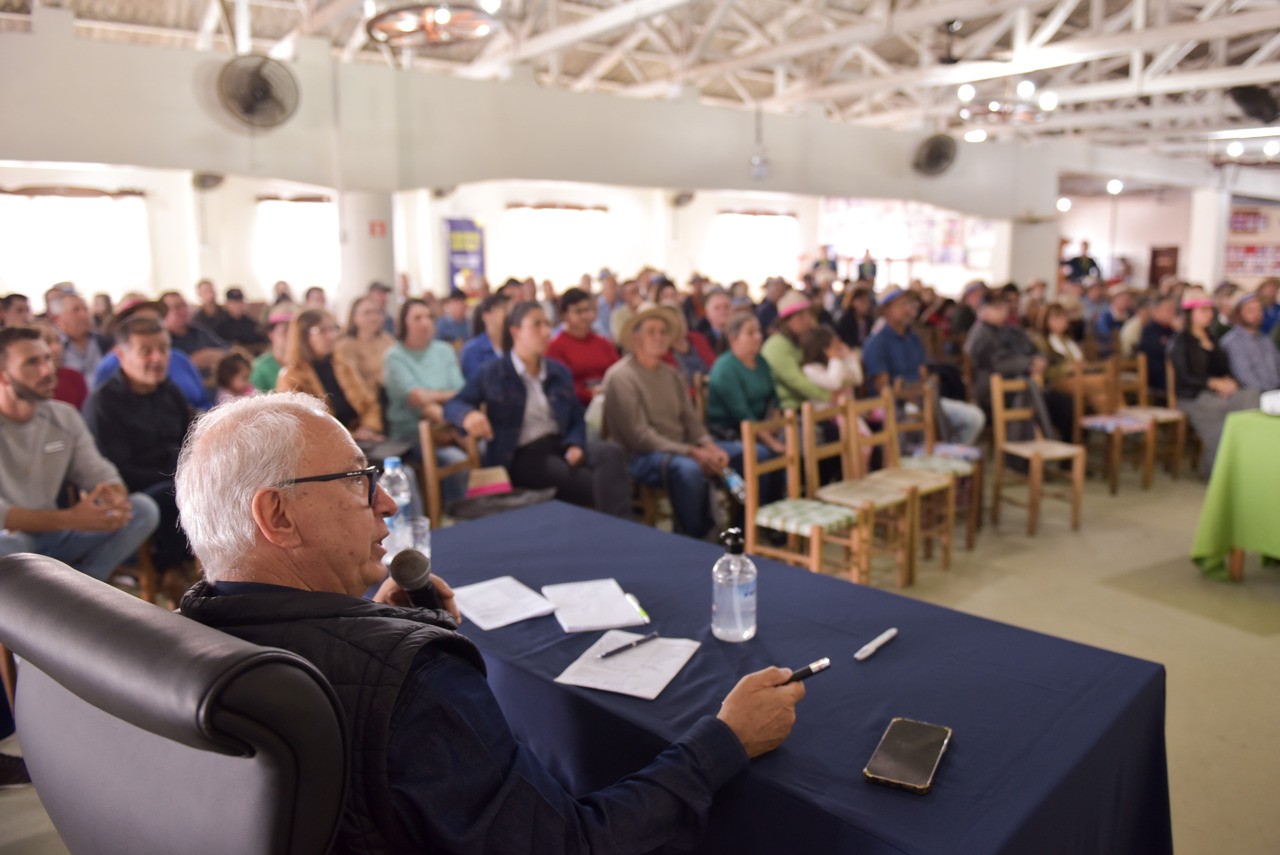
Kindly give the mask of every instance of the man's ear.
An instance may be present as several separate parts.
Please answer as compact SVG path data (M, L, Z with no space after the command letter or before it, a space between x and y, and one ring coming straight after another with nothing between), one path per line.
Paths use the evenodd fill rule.
M256 526L261 534L267 541L280 548L295 548L301 545L301 537L295 520L281 491L277 489L263 489L256 492L251 502L252 515Z

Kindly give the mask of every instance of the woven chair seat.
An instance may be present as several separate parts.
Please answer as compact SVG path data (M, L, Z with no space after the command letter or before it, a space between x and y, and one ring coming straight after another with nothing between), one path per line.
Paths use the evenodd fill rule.
M913 456L929 456L975 462L983 460L984 456L982 449L975 446L952 443L945 443L939 442L934 444L933 450L930 455L923 446L917 446L912 450Z
M762 527L791 534L808 535L815 524L825 533L848 528L857 521L857 512L850 508L807 499L784 499L758 508L755 518L755 524Z
M973 463L966 460L937 456L922 455L903 458L900 463L902 469L921 470L959 477L967 477L973 474Z
M1184 419L1185 415L1182 411L1172 408L1154 406L1138 407L1122 407L1118 412L1119 416L1150 419L1162 424L1179 422Z
M879 510L895 506L904 502L907 496L906 489L883 482L870 481L865 479L835 482L822 486L816 491L816 498L822 501L855 508L870 503L874 509Z
M953 482L952 474L924 469L908 469L898 467L871 472L863 479L874 484L881 484L904 490L914 487L922 493L929 493L947 489Z
M1058 460L1074 458L1083 446L1046 439L1040 440L1009 442L1004 443L1003 448L1006 452L1022 457L1029 458L1038 454L1043 460Z
M1144 433L1150 428L1151 418L1133 415L1119 414L1100 414L1086 416L1081 419L1081 426L1086 429L1111 434L1118 433L1131 434Z

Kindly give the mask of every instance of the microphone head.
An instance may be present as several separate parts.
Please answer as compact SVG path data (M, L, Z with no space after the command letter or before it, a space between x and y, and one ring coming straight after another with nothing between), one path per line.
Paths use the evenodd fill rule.
M430 583L430 559L423 553L415 549L403 549L391 559L389 570L391 576L401 588L407 591L413 591L424 587Z

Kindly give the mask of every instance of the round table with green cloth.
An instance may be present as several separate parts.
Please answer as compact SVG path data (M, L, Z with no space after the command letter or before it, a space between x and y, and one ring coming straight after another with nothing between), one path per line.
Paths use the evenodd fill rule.
M1258 409L1228 414L1204 501L1192 551L1192 559L1209 578L1240 581L1240 567L1244 552L1256 552L1267 558L1280 557L1280 417L1267 415Z

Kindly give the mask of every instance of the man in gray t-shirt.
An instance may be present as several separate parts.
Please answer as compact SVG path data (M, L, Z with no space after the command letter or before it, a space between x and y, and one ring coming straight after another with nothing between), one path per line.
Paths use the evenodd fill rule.
M36 329L17 327L0 330L0 525L0 556L29 551L56 558L95 578L106 580L118 564L134 553L156 528L160 517L155 501L143 493L129 494L114 466L100 455L79 413L71 406L51 399L57 376L48 350ZM81 490L80 498L63 510L56 507L59 493L67 482Z

